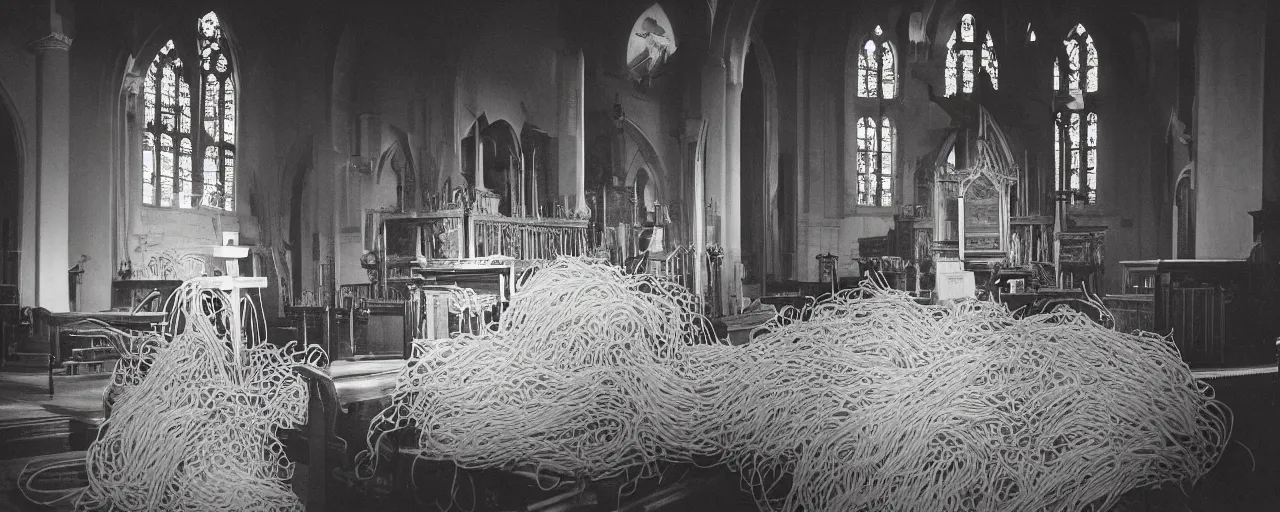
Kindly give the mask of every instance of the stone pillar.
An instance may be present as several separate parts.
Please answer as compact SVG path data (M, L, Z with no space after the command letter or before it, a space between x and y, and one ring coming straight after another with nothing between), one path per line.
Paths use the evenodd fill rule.
M35 266L37 283L34 304L55 312L69 311L69 284L67 271L72 265L69 255L69 175L70 157L69 146L70 88L69 51L72 39L56 28L51 33L29 43L28 50L37 55L37 149Z
M741 110L742 88L741 79L736 72L732 72L728 79L725 112L725 153L726 157L723 211L725 264L724 276L726 293L734 299L729 302L731 312L737 309L736 302L741 300L743 272L742 263L741 164Z
M559 184L560 195L567 211L585 213L588 207L585 198L585 147L584 98L585 76L584 58L581 49L561 54L559 68L561 105L559 109Z
M686 145L695 151L691 163L693 176L692 197L690 197L690 208L686 209L693 224L692 243L694 247L694 291L699 297L706 293L707 285L707 267L703 262L706 256L706 217L705 168L704 147L707 128L705 119L686 123Z
M701 94L703 118L707 120L707 129L704 142L705 154L703 161L705 202L702 210L696 214L707 216L706 231L704 236L706 244L716 243L723 247L727 246L728 241L725 235L724 225L726 200L725 195L726 156L725 135L727 77L725 65L721 58L713 56L704 68ZM722 314L727 301L728 288L725 284L725 276L731 274L727 265L721 273L719 297L722 311L716 311L712 314Z

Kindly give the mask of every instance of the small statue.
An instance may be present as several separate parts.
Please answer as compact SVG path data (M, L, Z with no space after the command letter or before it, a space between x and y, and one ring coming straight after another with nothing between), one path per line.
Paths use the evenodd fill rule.
M361 267L366 270L370 283L374 285L378 284L380 280L380 271L379 260L377 254L369 250L365 250L360 260Z
M440 228L436 233L434 237L433 257L437 259L448 259L451 257L449 249L449 235L456 230Z
M130 260L123 260L120 264L117 274L119 280L130 280L133 276L133 272L131 262Z

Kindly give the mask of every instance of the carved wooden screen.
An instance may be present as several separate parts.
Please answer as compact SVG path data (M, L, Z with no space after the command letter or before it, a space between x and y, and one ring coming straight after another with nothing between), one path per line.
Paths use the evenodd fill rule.
M1002 201L1000 187L985 176L979 176L970 183L964 194L964 230L964 247L966 252L998 252L1003 250L1002 241L1001 207Z

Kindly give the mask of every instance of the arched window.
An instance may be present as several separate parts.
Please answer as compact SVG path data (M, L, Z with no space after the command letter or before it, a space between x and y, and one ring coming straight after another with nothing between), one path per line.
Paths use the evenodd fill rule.
M878 123L873 117L861 117L857 123L858 170L858 204L866 206L893 206L893 155L895 132L890 119L884 116Z
M1097 170L1098 115L1094 110L1093 96L1098 90L1098 54L1092 38L1083 26L1078 24L1071 31L1063 42L1065 59L1055 59L1053 70L1053 87L1062 100L1057 103L1055 119L1055 189L1072 191L1081 194L1086 205L1096 203Z
M864 42L858 57L858 97L869 98L890 99L895 98L897 93L895 66L895 55L880 26L876 26L871 37Z
M143 179L143 203L151 206L189 208L201 206L234 211L236 105L233 67L218 17L211 11L198 20L193 40L199 50L200 65L194 70L187 68L177 54L178 45L171 39L162 47L148 68L144 85L144 123L142 165ZM200 172L195 172L194 166L196 155L200 156ZM193 96L191 83L194 79L200 84ZM203 127L197 133L192 126Z
M168 41L159 51L146 72L144 88L144 127L142 156L144 203L153 205L191 207L192 199L192 161L190 89L185 77L183 61L176 55L174 41Z
M993 89L998 89L998 61L994 47L994 41L990 31L985 31L985 37L980 42L976 36L981 32L973 15L965 13L961 18L958 29L954 30L947 44L945 79L945 95L949 97L960 93L969 94L974 91L978 69L985 70Z
M669 57L677 51L677 44L671 21L661 6L655 3L643 12L634 23L629 35L626 62L631 79L645 85L657 76Z

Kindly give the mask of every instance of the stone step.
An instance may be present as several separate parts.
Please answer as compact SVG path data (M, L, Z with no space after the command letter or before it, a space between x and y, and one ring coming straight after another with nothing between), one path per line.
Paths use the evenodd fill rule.
M70 451L70 439L68 433L60 433L26 437L0 442L0 460L8 460L48 455Z
M15 352L12 359L5 362L5 366L10 367L35 368L48 368L50 356L48 353L26 352Z
M98 429L97 425L66 416L52 416L40 418L12 420L0 422L0 460L6 460L55 454L73 450L83 450L96 438Z

